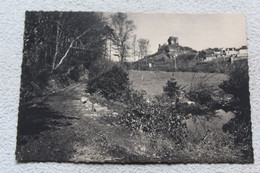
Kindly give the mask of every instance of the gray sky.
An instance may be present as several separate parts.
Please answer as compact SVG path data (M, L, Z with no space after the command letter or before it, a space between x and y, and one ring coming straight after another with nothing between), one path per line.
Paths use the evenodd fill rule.
M246 33L246 19L244 15L240 14L178 14L138 13L127 13L129 19L134 21L136 28L135 33L137 36L137 38L144 38L150 40L150 52L155 53L158 48L158 44L166 43L169 36L177 36L179 39L179 44L183 46L188 46L194 49L199 50L205 49L211 47L211 48L218 47L239 47L247 44Z

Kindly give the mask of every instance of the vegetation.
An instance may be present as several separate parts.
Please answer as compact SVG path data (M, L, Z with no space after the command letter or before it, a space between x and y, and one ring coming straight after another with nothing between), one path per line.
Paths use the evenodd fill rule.
M98 93L104 96L105 98L114 100L118 100L122 99L122 96L128 93L130 88L129 89L130 82L128 77L128 73L126 71L122 66L114 65L113 66L113 67L105 71L101 70L101 74L100 71L90 71L91 77L88 81L87 86L87 92L92 93ZM92 75L91 73L95 73L97 75Z
M79 78L95 59L102 58L105 50L104 47L105 41L111 34L111 30L106 26L106 22L103 18L102 13L96 13L92 12L88 13L53 12L52 12L26 12L24 40L24 54L22 68L21 91L21 100L28 100L47 92L46 88L52 88L58 85L63 85L63 87L79 79ZM51 84L50 81L54 81Z
M213 91L212 86L211 86L208 84L202 82L198 82L193 85L191 85L190 89L187 94L190 100L194 101L200 104L208 105L213 101L212 94L213 96Z
M149 40L133 38L134 42L130 43L135 25L124 13L116 13L107 20L102 13L36 12L27 12L26 17L24 39L24 54L22 68L21 103L26 103L34 98L45 100L35 104L20 106L19 110L18 143L20 147L17 153L25 152L27 160L32 155L40 151L44 157L38 154L37 159L48 158L48 154L41 151L47 151L54 161L56 157L67 161L73 156L75 148L81 154L92 148L98 158L116 161L120 159L129 162L137 161L176 162L197 162L201 161L222 162L230 161L251 162L253 157L250 115L248 66L245 60L237 61L232 64L223 59L205 63L197 60L196 51L188 47L181 47L182 51L190 52L177 56L177 65L179 72L172 74L175 69L173 60L168 55L167 45L162 45L161 52L148 57ZM235 115L233 119L224 118L228 123L219 127L215 124L210 127L206 128L206 124L215 118L219 118L216 112L220 110L225 117L229 114ZM132 67L125 62L132 45L134 57L138 52L140 57L146 57L133 64L132 68L146 71L138 71L128 70ZM107 58L108 40L113 42L120 63L115 63ZM50 138L49 145L42 144L45 138ZM197 127L195 131L189 130L188 125ZM205 52L199 52L200 56L206 56ZM42 95L53 93L43 99ZM100 107L100 111L92 108L95 106ZM206 132L196 136L193 134L202 132ZM43 146L46 150L38 151ZM55 150L48 146L56 146ZM152 68L147 65L153 63ZM64 155L63 151L70 153ZM215 74L215 72L227 74ZM180 71L190 71L185 73ZM58 92L54 93L56 88ZM81 157L85 158L87 154ZM66 133L65 137L63 129Z
M118 56L120 61L123 62L125 62L127 56L130 48L130 45L129 40L135 27L133 21L129 20L128 19L127 15L123 13L117 13L113 15L111 15L111 22L110 26L114 31L112 37L111 36L112 41L116 47L116 56Z
M248 157L252 157L253 150L252 148L252 144L251 121L250 111L249 88L249 84L248 67L247 63L242 63L240 64L235 64L233 65L228 73L229 77L228 80L224 81L220 86L223 90L229 94L233 95L234 100L233 98L231 101L231 105L230 107L232 111L236 112L236 117L230 121L224 126L223 127L223 131L231 133L234 137L234 141L236 145L239 145L244 147L244 152L246 152L248 156Z
M164 92L172 99L177 98L179 96L180 92L180 87L177 83L177 82L173 76L169 79L171 80L168 80L166 84L163 88Z
M144 100L144 93L139 91L134 91L131 95L130 101L121 118L121 122L126 125L135 133L145 133L151 137L160 136L164 136L169 139L173 142L177 144L182 143L187 131L186 128L186 124L182 121L187 117L179 115L175 110L175 108L168 96L158 96L150 101Z
M247 65L242 63L234 63L228 73L229 78L213 88L213 83L207 83L216 75L205 75L194 83L195 73L191 78L189 87L182 87L178 84L178 80L173 76L167 81L163 87L163 93L153 97L147 97L146 91L139 91L132 89L130 83L125 81L127 87L121 90L120 89L107 92L117 97L111 97L101 92L110 85L116 88L118 81L112 78L108 78L101 76L109 72L102 73L99 78L100 86L107 86L96 93L102 93L105 98L112 99L121 100L124 105L120 120L121 125L125 125L131 130L133 135L143 135L149 138L150 142L156 142L156 139L161 138L166 139L179 146L179 150L185 151L186 149L195 150L195 148L191 146L193 137L189 140L189 136L193 134L187 128L186 120L190 119L195 117L199 119L208 118L215 115L215 109L223 109L228 111L232 111L236 113L236 117L223 126L223 131L229 133L225 134L221 131L209 133L220 140L213 142L209 142L204 144L200 141L207 137L201 136L201 139L197 139L201 148L207 147L207 148L215 151L216 149L222 152L221 147L225 146L225 158L233 157L237 159L242 157L248 160L252 159L252 154L251 131L249 98ZM114 70L109 70L110 76L116 76L116 79L119 79L118 73L125 74L122 67L114 66ZM230 101L222 102L217 95L222 93L221 89L223 89L227 96L232 95ZM159 157L163 158L165 154L169 156L174 155L171 151L163 150L159 150L164 153ZM182 101L182 97L194 102L194 104L189 104L185 101ZM239 156L232 155L231 150L241 152ZM112 82L106 83L105 80L109 80ZM223 142L220 138L226 139ZM210 154L209 149L206 154ZM122 91L128 94L122 94ZM208 120L199 120L203 122ZM158 77L154 80L158 81ZM93 88L100 88L96 86ZM235 146L241 146L238 148ZM234 141L231 140L233 137Z
M137 42L138 42L139 54L139 59L143 58L148 55L149 41L150 40L144 39L138 39Z

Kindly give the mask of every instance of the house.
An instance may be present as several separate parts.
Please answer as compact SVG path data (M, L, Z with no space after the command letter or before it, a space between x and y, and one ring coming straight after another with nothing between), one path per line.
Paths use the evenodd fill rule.
M237 48L226 48L225 51L225 55L229 57L230 56L237 56L238 52L236 49Z
M216 50L218 51L214 51L214 54L216 58L218 58L222 57L223 53L221 50Z
M242 46L239 50L237 56L240 57L248 57L248 50L247 46Z
M117 50L113 42L109 39L107 40L106 41L106 45L105 43L106 48L106 52L105 53L107 58L113 61L119 61L118 51Z
M204 61L211 61L215 59L216 59L216 57L214 49L209 48L205 50L203 50L204 54L203 58L201 59Z

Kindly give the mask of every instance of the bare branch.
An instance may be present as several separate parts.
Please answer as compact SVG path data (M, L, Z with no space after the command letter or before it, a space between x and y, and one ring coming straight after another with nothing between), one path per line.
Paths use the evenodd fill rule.
M71 43L69 47L62 58L61 59L54 69L55 70L62 64L64 60L67 56L71 49L72 47L73 49L73 46L74 42L81 38L83 36L87 33L93 29L91 28L85 31L80 35L74 39Z

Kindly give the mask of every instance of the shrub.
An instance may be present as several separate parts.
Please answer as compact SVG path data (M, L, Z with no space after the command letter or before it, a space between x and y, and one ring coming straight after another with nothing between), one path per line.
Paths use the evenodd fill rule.
M114 63L111 61L107 59L99 59L94 62L93 62L89 68L89 79L91 80L98 77L101 74L107 71L113 67Z
M186 103L184 103L180 102L179 104L178 102L176 109L178 113L185 116L190 115L192 116L197 115L208 115L210 113L210 109L207 106L199 104L200 103L197 103L189 105Z
M191 53L187 54L181 54L177 56L177 59L180 61L188 61L195 60L196 56L196 54L194 53Z
M131 103L124 111L124 113L121 118L121 122L128 126L133 132L137 132L146 133L154 135L163 135L167 137L176 143L181 143L186 135L186 124L183 120L187 117L181 116L175 111L175 107L172 104L171 100L168 96L164 95L155 97L155 98L148 102L144 97L144 93L138 91L134 91L132 95Z
M174 77L173 75L170 79L171 80L168 80L166 84L163 88L163 91L172 99L177 98L180 94L180 87L177 83L177 82Z
M248 67L247 63L243 62L242 64L242 62L239 64L235 64L231 67L229 72L228 73L229 78L220 85L220 89L221 87L223 90L229 94L232 94L241 105L249 106L249 84Z
M81 66L76 66L69 69L68 72L68 77L72 80L76 82L79 81L80 77L84 75L82 74L85 74L85 69L83 65L79 65Z
M226 93L231 94L235 97L231 101L231 106L236 113L236 117L231 120L225 125L223 126L223 130L232 134L233 134L236 145L250 146L250 151L248 155L252 155L252 151L251 144L252 146L251 119L250 112L249 89L249 82L248 69L247 62L242 62L233 65L228 73L229 78L220 85L220 89L221 87Z
M114 100L118 100L122 99L122 96L127 92L129 92L130 85L130 81L128 75L128 74L124 68L120 66L114 65L112 68L105 71L102 70L102 73L94 74L89 78L87 85L87 92L92 93L98 93L104 96L105 98Z
M208 84L201 82L199 82L194 85L192 85L188 93L187 94L188 98L193 101L198 103L201 104L209 105L212 102L213 98L212 100L212 95L213 91L212 90L212 86L206 85Z

